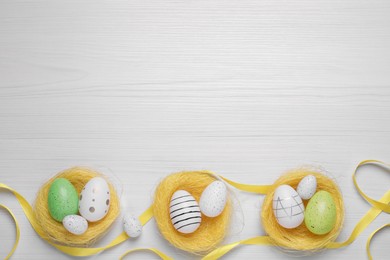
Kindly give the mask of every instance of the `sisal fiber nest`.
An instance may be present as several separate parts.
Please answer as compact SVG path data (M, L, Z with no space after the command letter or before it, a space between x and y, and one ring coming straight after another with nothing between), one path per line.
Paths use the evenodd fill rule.
M118 196L114 187L103 175L91 169L79 167L74 167L61 172L43 184L38 192L34 206L34 212L37 221L45 233L43 238L57 244L78 247L88 247L90 246L107 233L110 227L120 213L120 205ZM64 178L70 181L76 189L79 194L82 189L89 180L97 176L105 178L109 186L110 192L110 208L106 216L102 220L95 222L89 222L87 231L81 235L75 235L69 232L64 228L62 223L53 219L50 214L48 208L48 194L50 186L56 178Z
M195 254L202 255L207 253L216 248L220 242L224 239L227 233L229 226L232 208L231 199L228 197L225 209L219 216L212 218L202 215L202 220L200 226L194 233L188 234L184 234L177 231L171 223L169 208L171 198L174 192L178 190L186 190L199 202L200 196L207 186L218 179L207 171L192 171L190 172L183 172L172 174L163 179L158 186L155 192L154 198L153 209L155 219L162 236L174 246L185 251Z
M266 232L272 240L274 244L288 250L308 251L317 251L322 249L329 243L335 241L341 231L344 218L344 210L342 194L334 181L316 170L305 168L293 170L283 175L275 182L271 191L265 196L261 213L261 218L263 226ZM278 224L273 212L272 202L275 189L282 184L290 185L292 188L296 189L301 179L308 175L314 175L317 180L317 191L323 190L328 192L332 195L336 205L337 215L335 227L328 233L323 235L317 235L310 232L305 226L304 222L296 228L292 229L286 229ZM305 208L309 200L303 200Z

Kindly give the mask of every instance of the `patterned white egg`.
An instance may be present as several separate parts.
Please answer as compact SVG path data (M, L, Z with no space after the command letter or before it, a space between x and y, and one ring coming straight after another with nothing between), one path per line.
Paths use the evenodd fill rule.
M301 198L295 190L291 186L287 185L282 185L277 187L274 193L273 200L273 209L274 215L278 223L282 226L288 229L296 228L303 222L304 218L304 205Z
M315 176L311 175L307 175L300 181L297 187L297 191L299 195L302 199L307 200L311 198L316 192L317 186L317 181Z
M141 235L142 231L142 225L139 220L139 219L134 216L130 214L128 214L123 217L123 228L126 234L130 237L135 238Z
M88 223L86 219L81 216L77 215L67 215L69 216L65 216L62 222L65 229L71 233L76 235L80 235L84 233L85 233L88 228Z
M172 195L170 203L170 215L171 221L175 229L179 232L187 234L195 232L201 224L201 212L198 204L194 197L191 194L184 190L178 190Z
M222 213L225 207L227 200L227 188L225 184L221 181L214 181L206 187L206 188L202 193L201 198L200 196L199 206L203 214L209 217L216 217Z
M110 192L108 184L105 179L99 177L95 177L88 182L83 189L80 194L79 203L79 213L86 219L90 222L95 222L100 220L104 218L108 212L110 204Z

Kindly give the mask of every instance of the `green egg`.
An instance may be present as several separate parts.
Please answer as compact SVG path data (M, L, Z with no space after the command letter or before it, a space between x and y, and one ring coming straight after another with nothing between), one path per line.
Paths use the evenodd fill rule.
M78 213L78 202L79 204L78 194L74 186L66 179L62 178L57 178L59 179L54 180L50 187L48 195L48 206L49 212L53 219L57 221L62 222L63 218L68 215L74 215Z
M334 228L336 222L337 214L336 209L335 202L332 196L329 192L325 191L318 191L309 201L306 207L305 212L305 217L304 219L306 227L313 233L319 235L327 234L329 232Z

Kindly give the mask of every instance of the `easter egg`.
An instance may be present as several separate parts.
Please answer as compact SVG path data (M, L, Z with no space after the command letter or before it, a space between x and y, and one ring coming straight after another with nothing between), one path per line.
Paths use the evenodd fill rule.
M305 215L305 224L308 229L313 233L319 235L327 234L329 232L334 228L336 221L337 212L336 211L335 201L330 193L326 191L320 191L316 193L309 201L306 208Z
M187 234L192 233L196 231L200 225L201 221L201 212L198 204L194 197L191 194L184 190L178 190L172 195L169 207L171 221L174 227L178 232Z
M53 219L57 221L61 222L65 216L77 214L78 210L78 195L76 190L74 186L70 182L70 181L64 178L58 178L54 180L49 189L48 196L48 208L49 212Z
M128 214L124 216L123 221L123 228L126 234L130 237L135 238L141 235L142 231L142 225L139 220L139 219L134 216L130 214Z
M299 195L302 199L307 200L309 199L315 194L317 186L317 181L315 176L311 175L307 175L300 181L297 187L297 191Z
M79 203L79 211L82 216L90 222L95 222L100 220L104 218L108 212L110 204L110 192L108 184L105 179L100 177L96 177L88 181L84 187L80 194Z
M287 185L279 185L276 189L274 193L273 200L273 209L274 215L278 223L283 227L289 229L295 228L299 226L303 222L304 218L304 206L302 200L298 194L291 186Z
M66 230L75 235L80 235L84 233L85 233L88 228L88 223L86 219L81 216L77 215L69 215L65 217L64 218L62 223Z
M227 200L227 189L225 184L221 181L215 181L208 185L201 195L199 202L200 209L203 214L209 217L216 217L222 213L225 207Z

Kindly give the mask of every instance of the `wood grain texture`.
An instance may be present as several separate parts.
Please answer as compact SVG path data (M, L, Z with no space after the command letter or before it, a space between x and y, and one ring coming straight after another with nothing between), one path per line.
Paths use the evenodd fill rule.
M154 188L159 180L171 172L194 169L209 169L241 182L265 184L271 183L285 170L305 164L321 165L334 175L344 193L346 206L346 222L340 238L345 239L369 206L357 193L351 181L352 168L362 159L372 158L390 161L390 126L388 118L390 110L390 2L386 0L363 1L309 0L287 1L278 0L202 1L46 1L0 0L0 181L18 190L32 202L40 185L53 174L74 164L109 168L123 183L123 209L139 215L151 201ZM49 246L34 233L13 197L1 192L0 201L13 209L21 224L22 238L13 259L70 259ZM140 239L128 242L99 255L95 259L115 259L125 251L134 247L156 247L178 259L194 258L170 247L158 233L155 224L151 222ZM236 192L244 214L245 226L237 224L227 242L263 234L258 218L262 197ZM313 255L307 259L366 259L365 244L367 236L378 227L389 222L389 215L382 214L350 247ZM369 195L378 198L389 188L389 174L373 167L364 167L358 179ZM226 259L284 259L288 257L276 249L268 247L246 246L227 254ZM14 238L10 217L0 210L0 258L4 257ZM372 247L374 259L386 259L389 253L390 234L386 231L379 234ZM117 235L121 229L119 221L102 244ZM152 254L136 253L131 259L156 259Z

